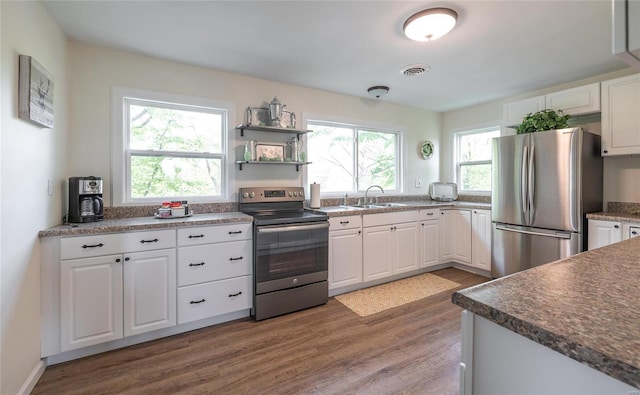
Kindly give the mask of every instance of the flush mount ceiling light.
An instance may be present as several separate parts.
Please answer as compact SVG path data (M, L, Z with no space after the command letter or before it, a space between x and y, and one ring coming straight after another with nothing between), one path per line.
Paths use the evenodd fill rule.
M385 95L389 92L389 87L385 86L374 86L372 87L371 87L367 90L369 94L378 98Z
M417 41L431 41L441 37L453 29L456 23L458 15L454 10L447 8L433 8L421 11L413 15L404 23L403 29L407 38Z

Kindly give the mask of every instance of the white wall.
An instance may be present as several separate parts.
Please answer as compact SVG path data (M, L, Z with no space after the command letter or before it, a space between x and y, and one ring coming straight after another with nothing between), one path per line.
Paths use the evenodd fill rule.
M629 68L624 70L605 74L524 94L449 112L443 113L441 142L443 149L441 153L441 174L443 181L454 181L455 174L453 170L452 145L452 131L490 124L499 125L501 121L503 104L509 102L570 88L619 77L637 72L637 70ZM605 210L608 201L629 202L640 202L640 156L628 156L624 157L610 157L604 158L604 194L603 198ZM589 131L600 134L600 123L586 125Z
M71 42L69 61L71 108L71 131L68 148L70 155L69 176L91 175L104 177L105 183L105 203L111 206L110 119L110 92L113 85L195 96L234 102L237 108L233 126L243 123L246 107L263 105L275 96L297 115L299 123L307 114L332 116L347 120L406 127L405 148L407 155L404 175L405 191L409 193L427 193L427 184L438 179L439 171L439 159L436 154L431 160L422 160L419 155L420 142L429 138L439 147L441 114L387 103L383 100L365 99L258 79L105 48L78 42ZM245 166L241 172L235 165L229 177L236 182L231 191L243 186L271 184L294 185L305 185L309 182L304 177L306 167L297 173L294 166L259 166ZM230 139L234 145L243 145L238 131L232 129ZM414 178L422 178L422 189L414 189ZM245 135L244 140L256 139L255 135ZM275 139L286 140L286 136L271 136ZM230 200L235 201L235 195L231 195ZM257 140L265 138L262 134Z
M40 362L40 283L38 231L60 222L60 183L65 175L65 147L68 109L67 105L66 72L67 42L60 29L39 2L21 2L1 1L0 5L1 13L1 59L0 85L2 101L0 121L1 138L0 181L0 220L1 308L1 353L0 394L14 394L29 389L29 382L42 366ZM55 128L45 129L18 118L18 58L20 54L32 56L54 76L54 108ZM47 179L53 180L56 188L52 197L47 194Z

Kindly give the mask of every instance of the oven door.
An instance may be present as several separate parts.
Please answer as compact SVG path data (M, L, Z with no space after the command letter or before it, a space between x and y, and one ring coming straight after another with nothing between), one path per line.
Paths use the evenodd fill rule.
M310 223L264 226L257 226L255 237L255 264L256 294L260 294L309 284L321 281L326 281L328 277L328 221Z

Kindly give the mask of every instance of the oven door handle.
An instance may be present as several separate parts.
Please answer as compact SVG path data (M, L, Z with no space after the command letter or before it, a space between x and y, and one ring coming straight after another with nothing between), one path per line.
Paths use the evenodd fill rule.
M258 227L257 230L258 233L274 233L289 232L303 230L311 230L329 228L329 222L321 222L323 223L310 225L304 224L305 225L282 226Z

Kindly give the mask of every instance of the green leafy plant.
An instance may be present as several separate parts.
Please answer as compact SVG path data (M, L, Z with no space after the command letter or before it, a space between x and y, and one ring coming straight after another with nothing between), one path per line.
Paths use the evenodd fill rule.
M517 126L516 131L517 134L529 133L556 129L560 129L568 127L569 114L564 114L562 110L555 111L550 109L546 109L533 113L527 114L520 125Z

